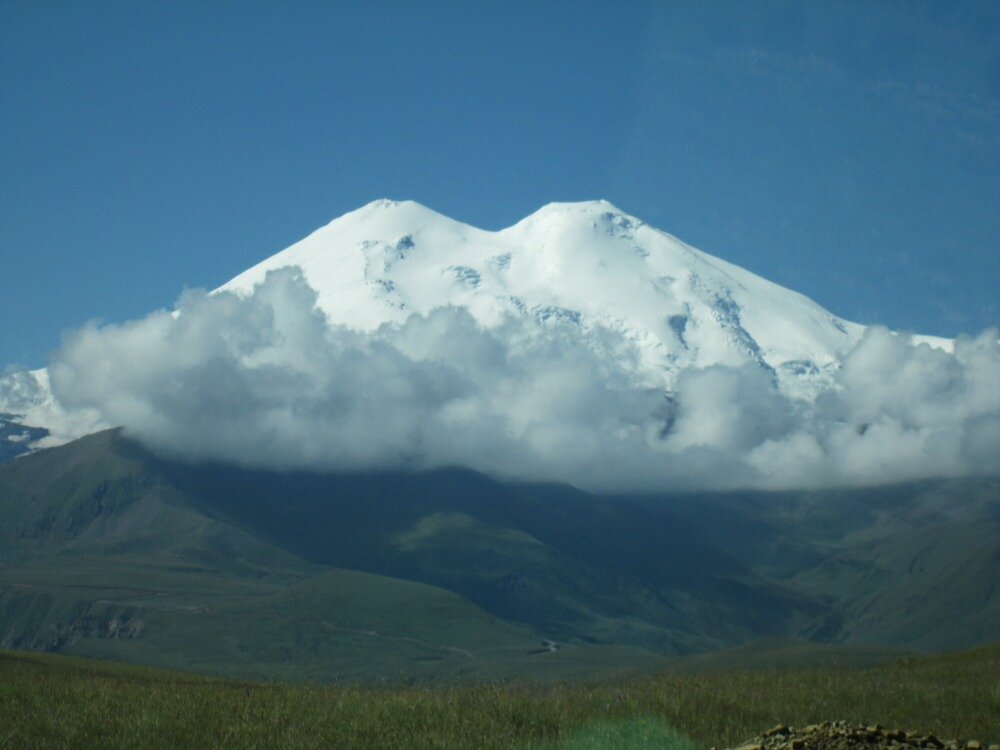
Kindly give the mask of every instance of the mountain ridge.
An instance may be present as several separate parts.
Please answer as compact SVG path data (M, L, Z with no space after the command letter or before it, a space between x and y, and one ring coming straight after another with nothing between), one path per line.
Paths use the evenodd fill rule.
M602 201L549 204L509 227L493 233L457 222L414 202L377 201L334 220L297 243L245 271L219 288L246 293L269 270L289 266L301 268L331 322L367 331L385 322L400 322L412 312L425 313L441 303L465 305L482 325L493 325L505 314L526 314L612 328L649 350L645 370L665 369L671 375L684 366L763 364L775 370L790 361L821 359L814 364L825 368L858 340L863 327L836 318L805 297L691 247ZM751 334L744 327L745 306L733 299L751 285L758 298L780 297L764 315L773 315L781 306L799 305L798 320L761 343L767 323L753 320ZM421 265L411 278L404 267L419 260ZM730 335L719 335L718 326L731 328ZM804 332L817 319L825 324ZM366 300L360 291L367 288L372 292ZM693 359L683 353L697 348ZM670 386L669 376L657 384ZM800 351L808 338L808 352Z
M772 370L781 387L797 397L811 398L819 383L826 383L843 353L857 342L865 327L835 317L807 298L716 257L708 255L618 209L607 200L550 203L505 229L493 232L458 222L415 202L379 199L337 218L234 277L216 290L247 294L270 269L298 266L318 294L317 304L331 323L367 332L443 305L466 306L481 325L493 326L512 314L542 325L556 321L578 327L581 337L596 326L617 332L643 359L637 375L652 387L671 389L679 372L692 367L753 364ZM0 377L0 410L19 416L25 426L48 429L53 433L36 447L51 446L101 426L94 415L68 415L53 399L46 369ZM762 299L776 297L760 312L738 299L749 287ZM951 340L917 336L917 340L948 349ZM778 313L790 304L796 310L791 319ZM417 258L421 261L416 271L403 273ZM650 270L650 257L660 262Z
M388 675L517 675L660 668L668 656L714 651L774 636L851 647L937 650L963 648L997 639L1000 601L994 583L1000 570L1000 484L995 480L949 480L865 490L597 496L564 485L503 483L465 469L341 474L267 471L165 460L114 429L0 465L0 645L115 658L215 672L294 675L304 664L315 678ZM558 644L552 663L544 660L543 640Z
M86 327L67 338L49 370L14 372L0 379L8 457L118 424L159 450L196 459L196 453L242 463L328 468L466 465L494 475L527 480L553 479L596 489L642 481L648 486L779 487L866 483L992 471L994 404L986 383L998 364L995 341L912 337L849 323L802 296L686 244L603 201L549 204L509 227L490 232L455 221L412 201L378 200L342 216L209 292L186 292L173 312L160 311L128 324ZM905 392L890 383L893 371L909 373ZM209 411L219 418L188 435ZM934 396L924 392L936 382L951 389ZM359 441L366 424L383 428ZM608 471L594 471L595 462L608 459Z

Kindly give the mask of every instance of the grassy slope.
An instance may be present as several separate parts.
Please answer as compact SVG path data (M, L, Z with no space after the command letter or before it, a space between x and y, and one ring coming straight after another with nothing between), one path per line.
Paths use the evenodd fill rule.
M865 528L851 529L827 545L837 550L836 562L798 573L790 585L824 596L843 590L853 591L852 596L838 603L837 610L844 624L841 633L844 638L882 644L905 642L917 648L952 648L996 638L1000 615L1000 491L996 479L957 483L947 482L918 484L910 495L896 502L872 492L858 495L873 519Z
M454 677L472 672L485 676L528 674L551 677L654 669L664 661L646 650L624 646L567 647L554 654L538 653L543 637L525 626L507 623L453 593L421 583L309 563L220 518L208 514L152 467L146 457L109 431L66 447L22 458L0 472L0 528L5 530L0 561L0 645L50 650L221 674L299 679L420 678Z
M545 747L654 747L731 746L777 723L800 725L836 718L933 733L942 738L973 737L985 743L1000 741L1000 646L965 653L902 661L866 670L768 670L679 675L666 672L648 678L597 683L501 684L470 683L446 687L358 687L244 683L47 655L0 652L0 745L22 747L82 746L127 747Z
M468 471L326 477L185 466L156 459L111 431L0 466L0 645L49 649L220 673L312 678L501 676L521 673L548 676L655 668L664 663L648 651L705 650L773 634L932 648L959 647L996 638L1000 612L997 482L937 483L841 493L769 493L666 498L595 498L565 486L506 486ZM768 651L753 647L739 658L764 659L833 658L832 651L798 646ZM106 637L111 622L142 623L138 638ZM532 654L543 638L555 638L565 646L554 654ZM893 649L876 649L863 658L890 656ZM835 658L861 658L855 649Z
M1000 637L1000 485L1000 479L980 479L931 481L873 488L808 492L709 494L676 498L669 504L661 497L632 498L668 519L698 519L696 534L707 534L758 573L807 600L828 606L823 616L803 624L797 635L815 640L938 650L964 649Z
M668 666L669 671L679 674L700 674L714 672L740 670L835 669L854 668L865 668L916 656L913 652L885 646L816 644L783 637L763 638L734 648L669 659Z
M754 618L780 619L788 607L765 589L731 604L730 588L748 589L752 573L717 552L691 548L673 529L652 529L641 510L623 510L580 493L561 499L551 487L542 498L469 472L445 471L426 474L331 477L308 474L278 474L213 467L190 467L157 460L110 431L0 467L0 521L7 533L0 546L8 583L23 583L28 574L37 581L40 556L48 555L49 587L102 564L99 557L142 553L148 563L134 565L136 586L157 567L197 564L224 575L260 580L300 575L302 566L350 568L423 582L452 590L498 617L530 625L540 637L650 647L664 651L704 649L754 636ZM633 542L641 538L643 555L636 557ZM91 580L104 574L94 569Z
M673 504L673 498L663 498L656 511L625 498L601 498L561 485L505 485L469 471L447 470L414 474L341 475L281 474L214 466L192 468L173 464L163 470L203 511L315 563L354 568L426 582L455 591L501 618L530 624L543 635L560 640L633 644L668 654L708 650L774 633L793 633L824 614L827 606L758 573L704 529L702 519L661 512Z

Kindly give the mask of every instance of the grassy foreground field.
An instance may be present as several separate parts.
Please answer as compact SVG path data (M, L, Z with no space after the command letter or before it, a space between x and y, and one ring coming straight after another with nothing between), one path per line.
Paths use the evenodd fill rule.
M0 747L367 747L682 748L732 746L779 722L797 725L835 719L874 723L935 734L943 738L975 738L984 743L1000 741L1000 645L963 653L907 660L869 669L759 670L692 675L664 674L635 680L599 683L360 687L253 683L202 677L111 663L20 652L0 652Z

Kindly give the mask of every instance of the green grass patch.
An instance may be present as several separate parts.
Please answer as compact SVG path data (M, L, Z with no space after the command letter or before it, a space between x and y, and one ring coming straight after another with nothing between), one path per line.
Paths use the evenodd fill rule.
M513 684L457 684L442 686L338 686L240 682L97 661L14 652L0 652L0 747L375 747L422 748L514 747L533 748L687 748L734 745L777 723L799 725L834 719L874 723L950 737L973 737L985 742L1000 742L1000 645L958 654L906 660L870 669L751 670L697 675L662 673L653 677L599 683Z

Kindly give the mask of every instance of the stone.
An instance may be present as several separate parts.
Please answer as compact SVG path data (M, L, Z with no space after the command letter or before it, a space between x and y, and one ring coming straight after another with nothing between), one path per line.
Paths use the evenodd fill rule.
M845 721L837 721L809 725L799 730L783 724L779 724L741 746L738 750L861 750L912 750L916 748L946 748L950 750L983 750L983 745L976 741L950 740L946 743L934 736L896 729L888 729L876 724L852 724ZM990 746L989 750L1000 750L1000 747Z

